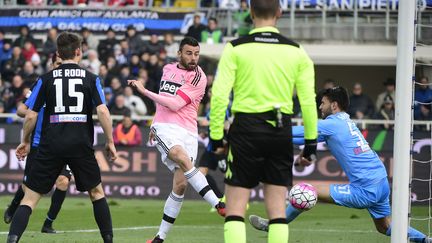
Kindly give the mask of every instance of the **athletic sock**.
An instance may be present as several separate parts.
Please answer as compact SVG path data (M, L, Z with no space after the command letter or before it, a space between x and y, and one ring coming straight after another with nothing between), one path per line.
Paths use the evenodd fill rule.
M44 225L49 226L51 226L52 223L56 218L59 212L64 201L66 195L66 191L61 191L63 190L56 189L53 194L51 198L51 203Z
M98 199L100 200L93 201L93 206L94 216L100 231L101 236L105 239L107 235L111 236L111 240L113 235L113 234L111 217L109 207L107 203L105 196L104 198Z
M22 185L20 185L14 196L14 197L11 202L9 208L11 212L15 212L24 196L24 192L22 188Z
M195 191L196 191L209 203L214 207L218 204L220 200L215 194L208 184L206 179L205 177L197 168L193 167L192 169L184 173L185 176L188 181L189 184L191 184Z
M294 207L289 203L288 207L286 209L286 215L287 219L286 219L289 224L292 221L302 213L302 211Z
M419 231L411 227L409 227L408 232L408 237L411 242L421 243L425 242L425 240L427 236ZM390 225L386 232L387 237L388 236L391 236L391 230L392 226Z
M246 229L244 221L244 218L239 216L228 216L225 218L224 231L224 235L225 243L246 243Z
M15 235L19 238L21 237L27 226L29 221L29 218L32 212L32 210L29 206L25 205L20 205L17 209L16 211L9 230L9 235Z
M219 188L216 182L212 176L208 174L205 177L210 187L214 192L215 194L218 198L222 198L224 194L223 193Z
M269 243L287 243L288 241L289 235L289 231L287 221L285 218L277 218L269 221L268 242Z
M183 203L184 195L178 195L173 192L171 192L166 201L164 208L164 212L158 234L161 239L165 239L168 233L175 221L179 213Z

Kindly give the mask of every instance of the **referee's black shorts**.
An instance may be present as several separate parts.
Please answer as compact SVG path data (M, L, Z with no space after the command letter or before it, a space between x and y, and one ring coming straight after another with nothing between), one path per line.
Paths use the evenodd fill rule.
M24 170L24 176L23 181L26 181L27 175L29 175L31 169L33 164L33 162L35 159L38 151L38 147L34 147L32 146L28 155L27 154L26 162ZM60 174L66 177L70 180L71 180L71 175L72 177L71 170L67 167L69 166L65 165L62 170Z
M79 157L64 157L45 152L40 148L32 163L32 167L29 173L25 178L24 184L32 190L41 194L46 194L51 190L57 178L62 172L66 164L69 166L74 176L77 190L83 192L95 188L101 181L100 169L93 152L84 153Z
M253 114L237 113L228 133L228 141L230 152L232 156L228 155L228 170L225 176L225 183L229 185L250 188L257 186L260 182L268 184L284 186L292 186L292 180L293 151L292 136L292 127L290 115L283 115L283 128L279 128L275 127L275 116L273 112Z

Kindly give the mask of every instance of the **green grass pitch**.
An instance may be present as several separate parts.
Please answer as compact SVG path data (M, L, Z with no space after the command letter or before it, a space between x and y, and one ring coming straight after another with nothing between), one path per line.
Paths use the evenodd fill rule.
M310 211L304 213L290 224L290 243L341 242L356 242L381 243L390 242L390 238L379 234L375 230L373 223L366 210L357 210L321 203ZM40 230L50 202L48 197L44 197L32 215L27 229L20 242L27 243L39 242L43 243L58 242L64 243L81 242L102 242L94 220L91 203L87 198L66 198L64 205L54 225L60 233L53 235L41 234ZM113 222L115 243L127 243L144 242L155 235L161 219L164 201L148 200L109 199ZM186 243L223 243L223 219L215 213L210 213L210 208L204 201L185 201L181 212L173 228L165 242ZM247 242L262 243L266 242L266 233L254 230L247 222ZM248 214L264 215L264 205L260 202L251 202ZM429 212L427 207L413 207L413 214L419 217L428 217ZM0 222L0 242L5 242L9 226ZM428 221L417 221L412 224L428 235ZM2 206L1 215L12 197L0 197L0 202Z

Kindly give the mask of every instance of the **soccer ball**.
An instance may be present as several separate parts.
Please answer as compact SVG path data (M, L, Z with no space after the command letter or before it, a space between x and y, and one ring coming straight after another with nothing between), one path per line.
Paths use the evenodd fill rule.
M307 183L302 182L293 186L289 193L289 201L293 207L303 210L309 210L316 205L318 198L317 192L315 188L311 185Z

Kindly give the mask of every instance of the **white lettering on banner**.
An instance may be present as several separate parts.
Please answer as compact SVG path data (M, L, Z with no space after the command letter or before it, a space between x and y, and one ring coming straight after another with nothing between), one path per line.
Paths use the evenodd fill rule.
M8 193L12 194L16 192L19 186L21 186L20 183L15 183L10 182L6 183L0 183L0 193Z
M2 150L0 150L0 169L3 168L5 168L8 162L8 157L6 153L7 152L5 152Z
M35 11L27 10L21 10L18 15L22 18L42 18L49 17L49 10L33 10Z
M9 152L9 168L12 170L24 170L25 166L25 162L21 161L18 160L15 153L15 149L10 149Z
M0 144L6 143L5 142L6 134L5 129L6 128L0 128Z
M70 18L77 18L81 17L81 11L79 10L54 10L50 13L49 17L53 17Z
M26 25L28 26L30 30L45 30L53 28L52 23L48 22L44 22L40 21L42 22L31 22Z
M160 194L160 189L159 187L154 185L146 187L142 185L111 185L105 184L103 187L106 195L109 196L115 195L119 196L132 196L137 197L135 196L146 197L158 197ZM88 194L87 192L82 193L82 192L77 191L75 183L71 183L68 190L71 195Z
M387 0L315 0L315 4L310 0L296 0L295 9L301 10L314 9L323 10L321 9L332 10L349 10L353 11L355 9L355 5L356 1L358 2L358 9L361 10L365 9L370 10L384 11L386 8ZM283 10L289 10L291 7L291 0L280 0L280 5ZM397 10L398 4L398 0L389 0L389 10ZM420 10L422 11L426 10L427 6L427 0L420 0Z

